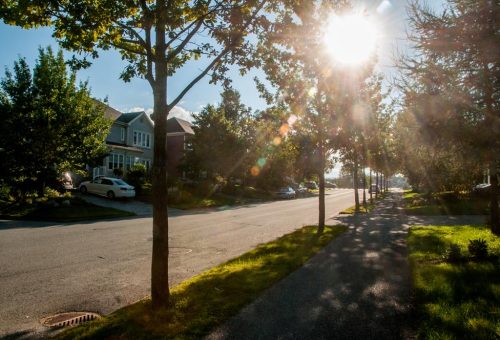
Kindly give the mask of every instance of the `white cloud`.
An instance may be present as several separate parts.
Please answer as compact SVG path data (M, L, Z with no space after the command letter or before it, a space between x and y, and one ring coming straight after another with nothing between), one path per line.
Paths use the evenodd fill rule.
M177 117L188 121L191 122L193 121L193 114L195 114L195 112L191 112L180 106L175 106L171 111L169 114L168 118ZM134 107L124 110L124 112L132 112L145 111L150 116L153 112L153 108L135 107Z
M193 121L193 114L195 113L191 112L187 111L187 110L180 106L175 106L171 111L169 115L169 118L173 117L177 117L188 121L191 122Z

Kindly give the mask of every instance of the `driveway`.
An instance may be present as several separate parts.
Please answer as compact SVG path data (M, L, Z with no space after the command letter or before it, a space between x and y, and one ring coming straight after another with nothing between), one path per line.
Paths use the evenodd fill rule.
M146 203L131 199L110 199L90 194L86 194L84 195L78 192L73 193L74 197L79 197L88 202L96 205L111 208L119 209L125 211L134 213L138 216L152 216L152 205ZM178 209L173 209L173 213ZM171 210L169 208L169 213Z
M61 312L72 311L91 311L106 314L149 295L152 236L152 219L145 216L115 220L59 224L13 221L0 221L0 337L15 334L39 334L45 330L39 323L40 318ZM171 287L205 270L254 248L258 244L272 240L304 225L317 223L317 197L292 200L278 201L234 207L182 212L169 218L170 255L169 266ZM340 189L327 192L326 199L326 215L329 219L353 204L353 191Z

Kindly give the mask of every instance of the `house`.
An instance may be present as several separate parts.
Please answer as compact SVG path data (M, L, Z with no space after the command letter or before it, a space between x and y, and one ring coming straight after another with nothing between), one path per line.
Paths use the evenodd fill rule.
M176 117L174 117L167 120L167 170L169 175L184 178L185 174L179 171L178 167L186 151L190 144L189 139L195 134L192 128L192 124L187 121Z
M104 112L105 116L113 121L106 143L108 145L110 152L105 158L102 165L92 169L93 178L100 175L113 175L114 168L121 168L125 174L134 164L140 163L144 164L147 170L151 169L153 157L154 143L153 134L154 124L150 117L144 111L134 112L122 113L106 105Z
M154 123L148 114L143 111L122 113L104 104L104 115L113 121L106 143L108 145L110 152L105 158L102 165L92 169L92 176L95 177L101 175L112 175L115 168L122 168L124 175L135 164L140 163L145 165L146 170L150 170L152 166L154 147ZM167 120L167 163L169 175L178 176L184 176L178 171L178 167L184 155L189 139L194 133L189 122L179 118L175 117Z

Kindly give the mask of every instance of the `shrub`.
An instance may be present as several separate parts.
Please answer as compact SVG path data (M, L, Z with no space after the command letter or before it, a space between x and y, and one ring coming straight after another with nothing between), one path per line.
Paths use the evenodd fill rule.
M145 182L146 170L146 169L145 165L141 164L134 164L128 171L127 173L126 180L130 185L134 186L136 191L137 195L140 195L142 192L142 187Z
M455 244L450 244L449 248L446 251L444 256L446 261L449 262L458 262L462 260L463 259L459 245Z
M485 260L488 258L488 246L486 240L482 239L475 239L473 240L469 240L468 250L472 258L473 259L478 261Z
M114 176L121 178L123 175L123 170L120 168L114 168L113 171Z

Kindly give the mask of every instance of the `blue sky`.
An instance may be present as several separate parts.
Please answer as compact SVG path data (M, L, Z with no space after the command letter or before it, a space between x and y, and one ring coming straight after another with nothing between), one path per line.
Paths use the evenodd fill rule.
M150 85L143 79L134 79L129 83L125 83L119 79L119 75L125 64L121 59L118 53L114 51L103 51L90 68L78 72L78 78L88 82L95 97L102 98L107 97L111 106L121 111L128 111L136 109L152 109L153 101ZM406 1L400 0L385 0L383 1L358 1L357 6L365 6L369 15L373 17L379 24L379 32L381 36L378 51L379 63L378 67L390 79L393 75L392 61L391 57L397 49L404 48L405 24L406 17L405 10ZM30 65L34 65L38 48L50 45L57 49L57 43L51 36L51 28L44 28L25 30L0 23L0 38L3 43L3 48L0 52L0 65L1 69L11 68L14 62L20 56L25 57ZM176 110L175 115L185 116L187 112L198 112L205 104L216 103L219 99L220 87L209 83L206 77L192 89L183 99ZM234 87L241 92L243 102L254 109L265 109L265 102L258 96L253 80L254 75L265 76L259 71L253 71L245 77L240 77L235 70L232 74ZM199 70L200 65L188 65L169 80L169 96L174 96ZM434 0L433 5L440 2ZM69 57L71 53L65 53Z

